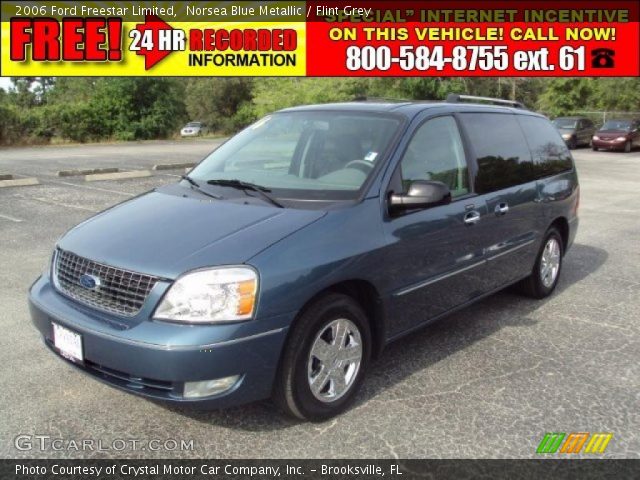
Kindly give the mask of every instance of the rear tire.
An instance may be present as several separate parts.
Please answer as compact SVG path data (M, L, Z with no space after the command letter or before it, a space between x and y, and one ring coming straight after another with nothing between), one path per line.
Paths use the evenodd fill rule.
M277 376L273 394L274 403L287 414L302 419L313 421L323 421L341 413L351 404L364 378L371 356L371 332L367 317L361 307L351 297L341 294L329 294L312 303L296 322L285 346L285 350Z
M564 245L560 234L556 228L552 227L547 232L541 248L536 259L531 275L525 279L520 284L521 290L524 294L533 298L540 299L547 297L552 294L557 285L561 271L564 252Z
M625 144L624 148L624 152L626 153L630 153L632 149L631 141L627 141Z
M596 147L592 145L592 150L597 152L598 151L598 147Z

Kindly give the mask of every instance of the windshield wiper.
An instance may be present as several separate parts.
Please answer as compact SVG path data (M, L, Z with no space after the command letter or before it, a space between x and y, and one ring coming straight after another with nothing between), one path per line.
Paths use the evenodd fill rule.
M279 208L284 208L284 206L268 193L272 190L263 186L235 179L226 180L222 179L208 180L207 184L213 185L226 186L242 190L246 192L249 191L253 191L259 194L264 199Z
M195 188L198 192L215 199L220 200L224 197L210 193L209 193L203 190L197 182L187 175L182 175L180 178L187 181L187 182L191 184L192 188Z

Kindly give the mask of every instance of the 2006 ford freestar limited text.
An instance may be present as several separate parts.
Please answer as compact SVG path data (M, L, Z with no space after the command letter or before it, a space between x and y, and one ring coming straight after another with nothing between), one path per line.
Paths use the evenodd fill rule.
M563 259L576 234L579 187L571 154L552 123L514 102L451 96L443 103L384 103L362 102L289 108L263 118L220 146L178 183L164 186L108 209L72 229L58 241L48 270L30 288L30 307L33 320L48 347L90 375L129 392L171 402L213 409L271 397L287 413L310 420L324 420L344 410L353 399L371 362L388 342L516 282L524 292L539 299L551 294L557 283Z

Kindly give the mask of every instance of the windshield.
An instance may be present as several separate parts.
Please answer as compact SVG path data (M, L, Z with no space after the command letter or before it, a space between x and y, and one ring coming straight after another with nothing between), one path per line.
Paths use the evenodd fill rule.
M566 118L558 118L553 121L553 124L558 128L571 129L576 128L577 121L576 119Z
M200 127L201 125L201 123L199 122L191 122L187 124L186 127Z
M600 130L620 130L629 131L631 128L631 121L625 120L608 120L603 126Z
M272 196L294 199L344 200L357 198L360 189L375 166L379 162L390 145L400 123L396 117L369 113L340 111L324 111L320 112L289 112L273 114L258 121L232 138L211 154L190 173L191 177L201 184L213 180L237 180L265 187L272 191Z

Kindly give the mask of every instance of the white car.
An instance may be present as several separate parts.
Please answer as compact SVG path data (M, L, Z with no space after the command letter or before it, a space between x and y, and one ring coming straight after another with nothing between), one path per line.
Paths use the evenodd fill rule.
M190 122L182 128L180 133L182 137L201 136L204 132L204 125L200 122Z

